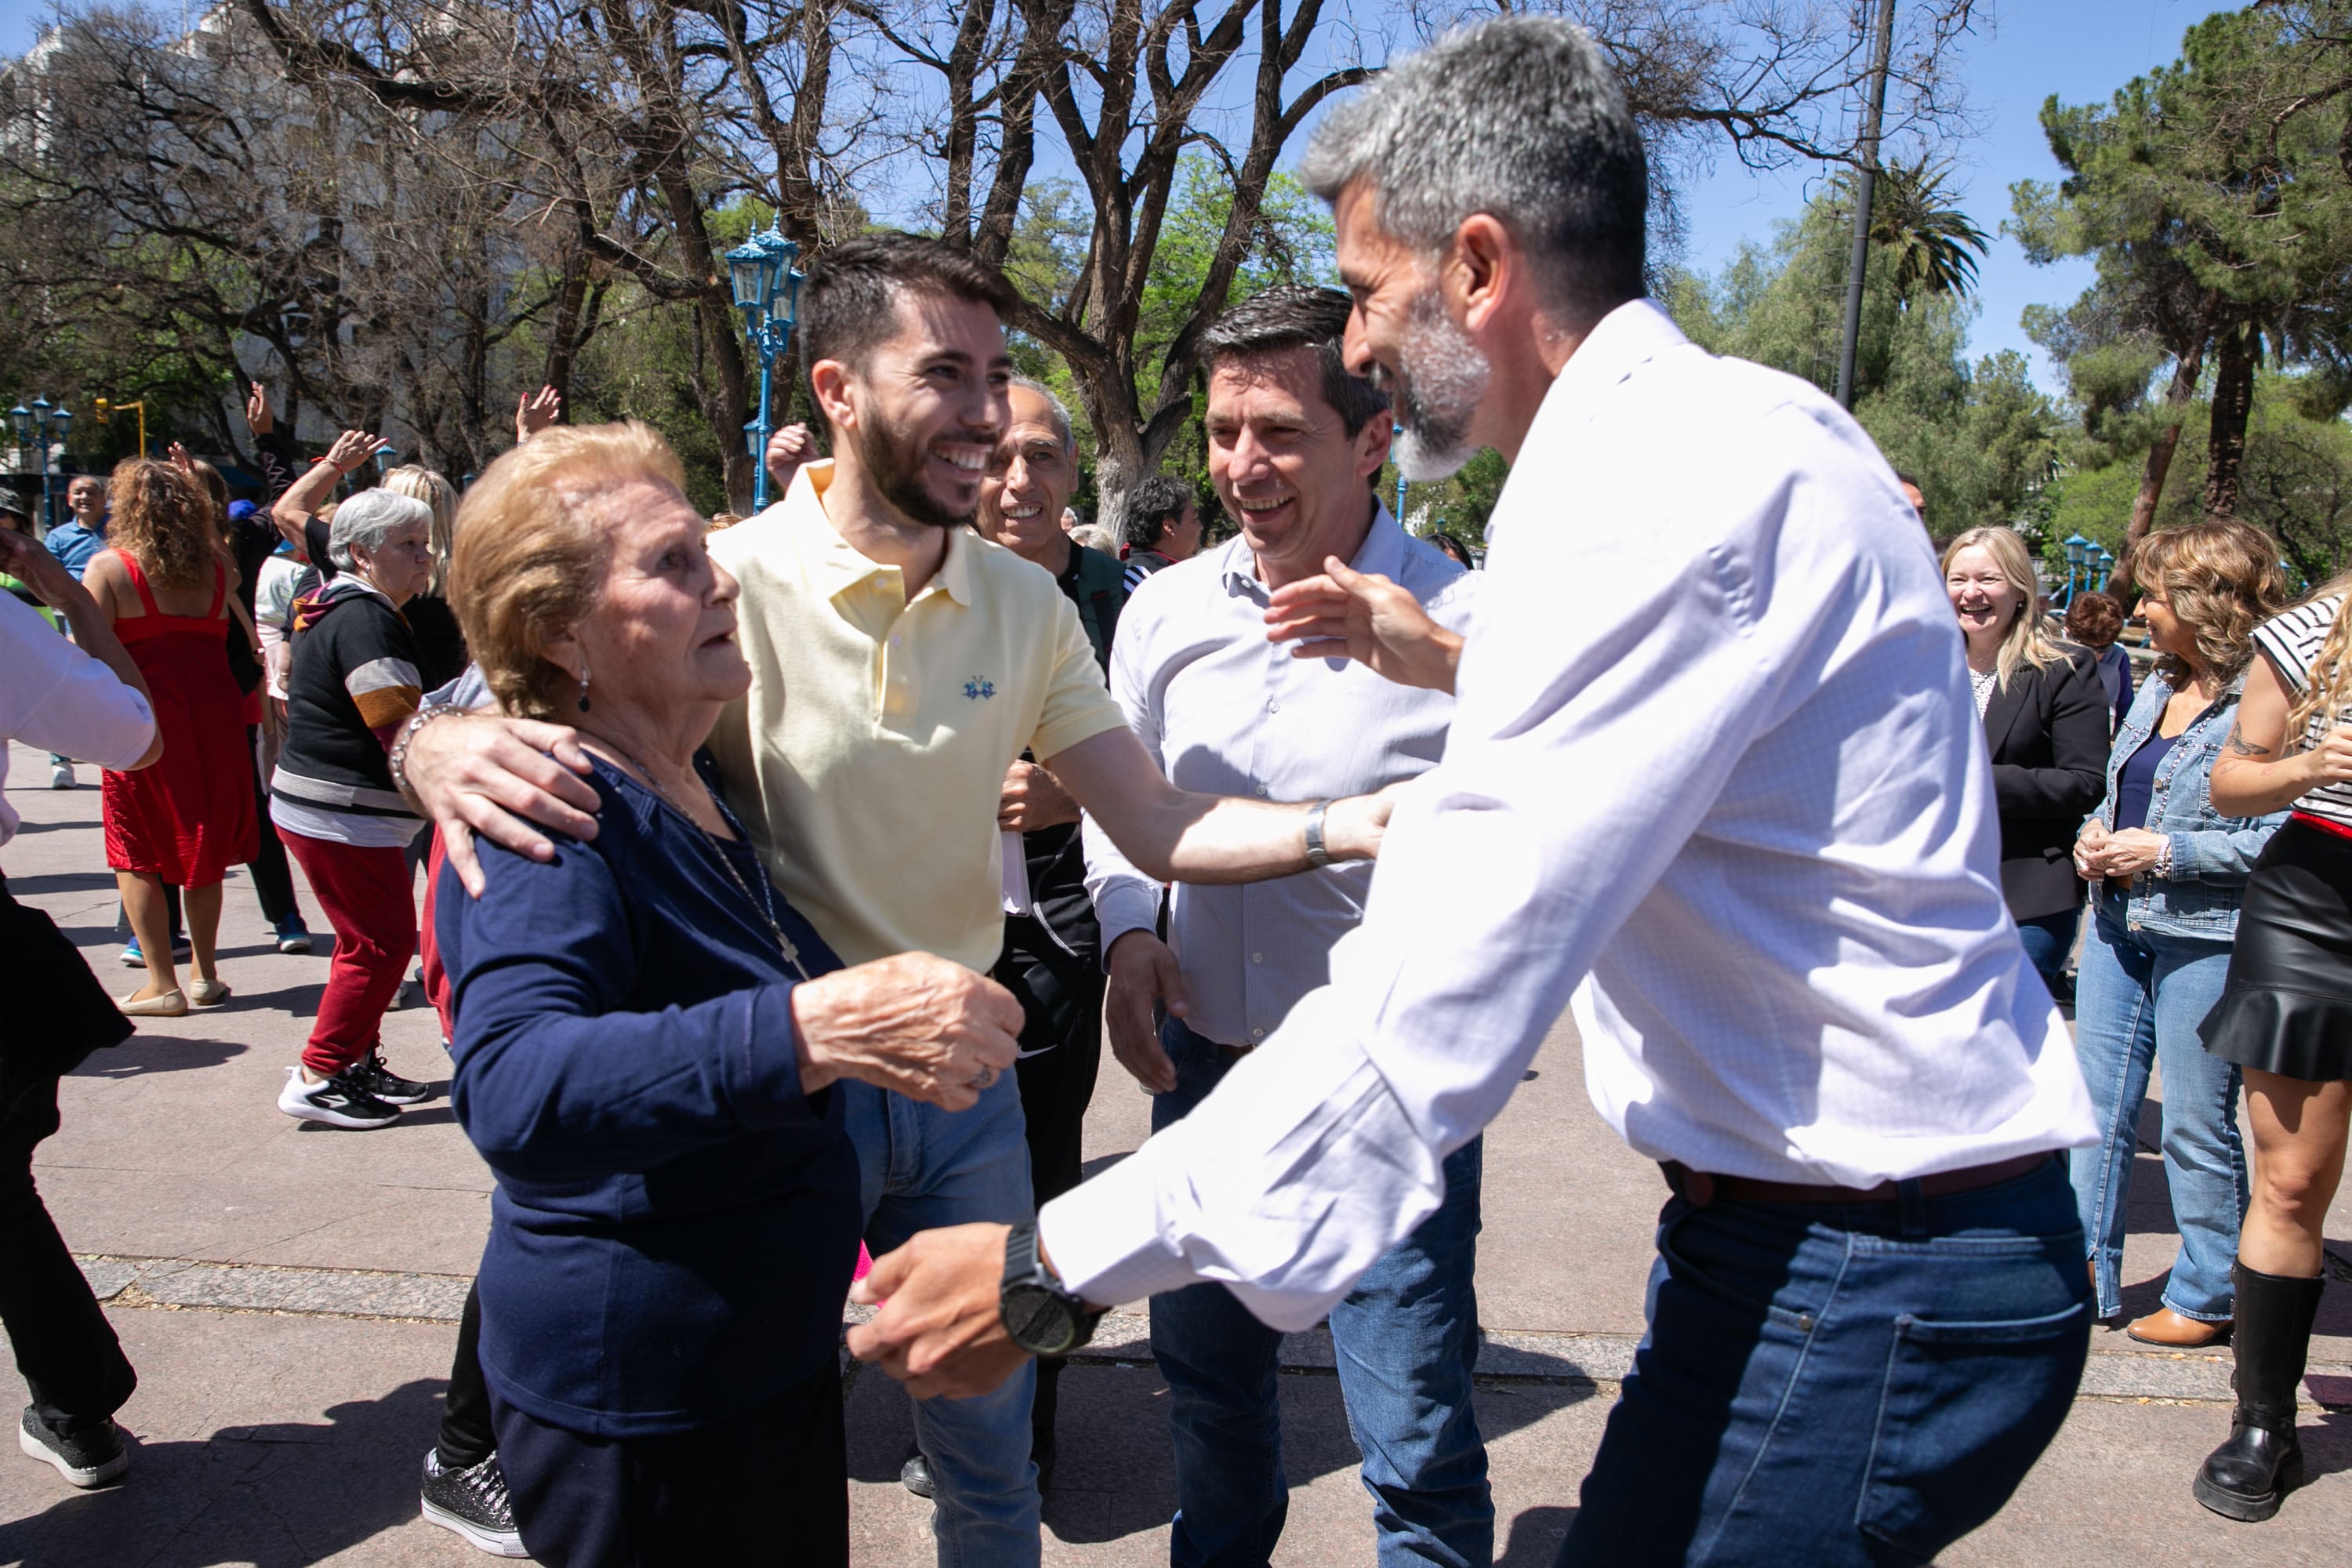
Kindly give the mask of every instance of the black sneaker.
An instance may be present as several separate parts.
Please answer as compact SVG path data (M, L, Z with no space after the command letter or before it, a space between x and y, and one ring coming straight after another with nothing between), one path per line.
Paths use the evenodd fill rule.
M19 1433L20 1448L26 1456L51 1464L69 1484L81 1489L96 1488L121 1475L129 1468L130 1457L119 1429L111 1420L70 1437L58 1436L29 1405L24 1410Z
M936 1489L934 1478L927 1458L917 1448L903 1462L900 1476L901 1484L908 1491L919 1498L933 1499Z
M399 1108L373 1095L352 1081L351 1073L334 1075L315 1085L306 1082L299 1067L289 1069L288 1082L278 1100L278 1109L290 1116L351 1129L370 1129L386 1126L399 1118Z
M421 1514L426 1521L454 1531L481 1551L496 1556L521 1559L529 1556L514 1521L507 1486L495 1453L475 1465L462 1469L444 1468L435 1452L429 1451L425 1462L421 1496Z
M434 1091L431 1085L404 1079L393 1073L384 1066L380 1051L372 1054L342 1075L350 1083L384 1102L398 1106L412 1105L431 1098Z

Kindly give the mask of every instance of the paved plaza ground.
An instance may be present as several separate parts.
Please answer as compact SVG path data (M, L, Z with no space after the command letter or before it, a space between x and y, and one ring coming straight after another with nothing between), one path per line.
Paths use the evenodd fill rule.
M97 1054L63 1087L65 1130L43 1147L37 1172L50 1207L103 1298L142 1381L121 1417L138 1448L123 1486L78 1495L42 1465L0 1454L0 1568L159 1568L463 1565L491 1561L416 1518L417 1468L433 1434L467 1278L480 1252L490 1180L441 1100L376 1132L345 1132L289 1120L274 1105L325 980L327 941L309 958L276 954L242 872L229 886L222 942L230 1005L184 1020L150 1021L121 1048ZM1661 1178L1600 1123L1584 1095L1577 1039L1564 1022L1489 1138L1479 1289L1486 1332L1477 1411L1490 1445L1501 1560L1512 1568L1549 1565L1635 1341ZM1942 1559L1948 1564L2137 1568L2352 1563L2352 1208L2340 1194L2331 1226L2337 1284L2324 1305L2303 1420L2315 1479L2267 1526L2229 1525L2189 1500L2188 1478L2227 1426L2227 1356L2156 1353L2103 1330L2068 1426L2007 1510ZM1162 1386L1151 1368L1140 1315L1119 1313L1064 1383L1060 1472L1045 1500L1045 1562L1061 1568L1135 1568L1165 1562L1171 1491ZM26 822L0 859L15 896L48 910L117 994L138 984L115 960L113 880L103 866L96 787L52 794L43 759L16 748L7 796ZM1278 1564L1370 1564L1370 1519L1323 1338L1307 1333L1286 1346L1286 1456L1295 1491ZM912 1428L905 1394L878 1373L855 1376L848 1399L856 1562L864 1568L929 1564L929 1510L894 1479ZM2150 1310L2173 1248L2161 1163L2144 1151L2136 1175L2126 1306ZM1147 1101L1108 1061L1087 1128L1090 1159L1108 1163L1144 1136ZM412 993L385 1026L390 1065L412 1078L447 1079L435 1019ZM0 1407L13 1415L25 1395L12 1366L0 1373Z

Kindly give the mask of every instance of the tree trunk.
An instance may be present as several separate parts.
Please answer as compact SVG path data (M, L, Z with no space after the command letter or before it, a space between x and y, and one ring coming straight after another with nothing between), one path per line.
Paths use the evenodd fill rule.
M2182 414L2192 399L2201 372L2202 346L2200 342L2177 357L2175 375L2165 400L2173 416L2159 434L2146 458L2142 483L2127 524L2125 547L2111 575L2107 591L2129 612L2136 595L2135 550L2150 530L2183 426Z
M2221 337L2216 345L2217 374L2210 415L2208 470L2202 505L2209 518L2225 519L2234 516L2238 500L2240 474L2255 381L2257 341L2250 331L2240 327Z

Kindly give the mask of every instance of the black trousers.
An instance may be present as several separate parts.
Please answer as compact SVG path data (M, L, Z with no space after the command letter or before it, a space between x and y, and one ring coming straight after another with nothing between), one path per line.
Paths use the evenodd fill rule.
M1083 1158L1083 1123L1099 1073L1104 979L1099 959L1091 952L1072 954L1034 917L1008 916L1005 921L1005 947L992 974L1023 1004L1024 1021L1018 1045L1026 1055L1015 1068L1025 1121L1034 1203L1039 1206L1080 1184ZM1040 1360L1031 1424L1035 1433L1050 1434L1056 1415L1061 1360Z
M491 1455L496 1447L490 1394L479 1360L481 1313L478 1280L470 1284L461 1314L459 1333L445 1397L445 1412L436 1447L437 1459L445 1469L468 1469Z
M136 1386L137 1375L39 1196L31 1168L35 1148L60 1126L55 1076L27 1088L0 1113L0 1313L37 1416L58 1435L69 1435L103 1423L127 1402Z
M791 1564L793 1568L845 1568L848 1561L847 1477L840 1375L829 1361L812 1377L746 1414L680 1433L626 1438L595 1437L543 1423L497 1399L494 1408L499 1459L525 1546L542 1568L700 1568L740 1563Z
M259 767L259 726L246 727L247 751L251 761L256 795L258 830L257 857L248 867L264 919L274 926L299 912L287 853L270 816L268 793ZM172 889L173 931L181 929L176 889Z

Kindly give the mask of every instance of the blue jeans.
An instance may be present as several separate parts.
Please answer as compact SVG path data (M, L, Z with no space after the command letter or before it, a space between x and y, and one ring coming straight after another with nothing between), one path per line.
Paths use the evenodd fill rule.
M1493 1561L1494 1519L1485 1451L1471 1404L1477 1344L1475 1275L1483 1142L1475 1139L1445 1160L1447 1192L1443 1205L1370 1268L1328 1318L1349 1426L1363 1457L1361 1480L1374 1500L1379 1562L1386 1568L1432 1564L1483 1568ZM1170 1388L1178 1502L1170 1552L1175 1568L1265 1568L1286 1518L1287 1485L1282 1464L1277 1382L1281 1334L1259 1321L1221 1284L1204 1284L1151 1298L1151 1335L1155 1360ZM1179 1121L1213 1090L1230 1066L1213 1044L1171 1019L1160 1036L1179 1072L1179 1087L1153 1100L1154 1132Z
M2080 908L2017 922L2021 942L2031 963L2053 997L2064 996L2064 972L2079 930L2082 911Z
M2162 1063L2162 1150L2180 1245L2162 1300L2172 1310L2200 1321L2223 1321L2233 1316L2231 1267L2249 1196L2247 1163L2235 1115L2241 1069L2205 1052L2197 1029L2223 990L2231 948L2230 942L2167 936L2126 928L2123 897L2103 893L2083 954L2078 980L2076 1049L2105 1140L2098 1148L2074 1151L2070 1170L2093 1265L2100 1317L2120 1312L2119 1280L2138 1120L2154 1061Z
M844 1080L834 1087L844 1099L845 1127L858 1154L867 1248L878 1258L921 1230L974 1222L1018 1223L1034 1216L1023 1113L1016 1076L1006 1072L967 1110L954 1114L865 1084ZM1040 1561L1040 1498L1031 1452L1030 1413L1035 1381L1034 1362L1026 1362L998 1391L971 1399L919 1399L914 1405L917 1439L936 1481L934 1528L940 1568L1032 1568Z
M2000 1509L2063 1421L2085 1361L2091 1321L2079 1226L2064 1170L2054 1157L2027 1175L1971 1192L1927 1199L1906 1183L1906 1201L1837 1206L1670 1200L1661 1215L1646 1334L1607 1426L1559 1562L1575 1568L1644 1568L1653 1564L1801 1564L1815 1568L1922 1563Z

